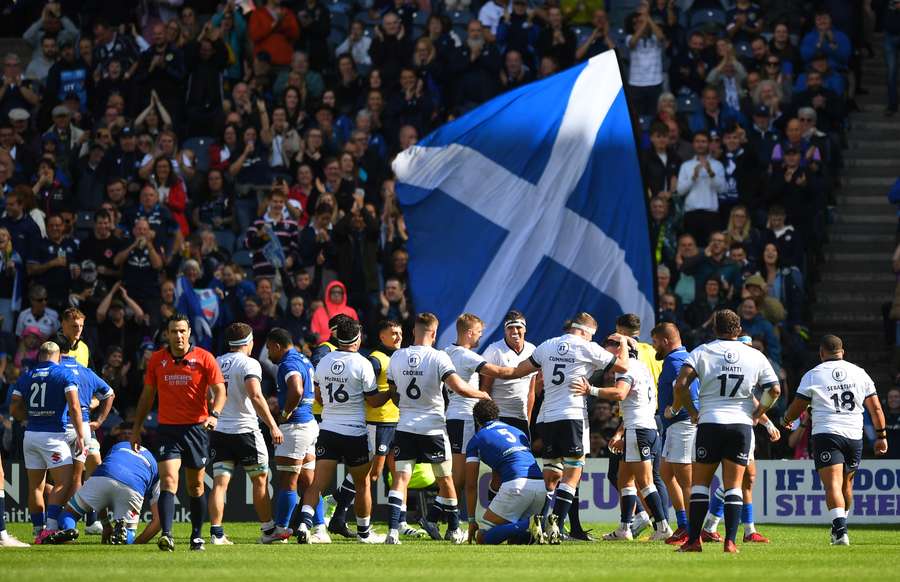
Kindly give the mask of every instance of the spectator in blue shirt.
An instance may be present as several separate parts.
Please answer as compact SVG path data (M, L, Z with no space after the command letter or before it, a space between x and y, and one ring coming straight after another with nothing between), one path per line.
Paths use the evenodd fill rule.
M801 56L805 62L809 63L817 53L821 52L825 54L831 66L839 70L846 70L851 55L852 47L847 35L833 27L830 13L826 10L819 9L815 16L815 28L804 36L800 45Z

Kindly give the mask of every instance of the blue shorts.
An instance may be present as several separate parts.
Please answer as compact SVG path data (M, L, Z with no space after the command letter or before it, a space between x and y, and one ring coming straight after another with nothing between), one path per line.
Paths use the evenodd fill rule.
M367 425L369 444L369 448L375 456L385 456L390 452L391 446L396 431L397 423L371 423Z
M202 423L190 425L159 425L158 432L157 460L161 462L174 459L181 459L184 466L193 469L200 469L206 466L209 456L209 434Z
M843 465L845 474L853 473L858 469L862 455L863 445L862 439L851 439L835 434L821 433L812 435L811 442L814 453L815 466L817 470L829 466L839 464Z

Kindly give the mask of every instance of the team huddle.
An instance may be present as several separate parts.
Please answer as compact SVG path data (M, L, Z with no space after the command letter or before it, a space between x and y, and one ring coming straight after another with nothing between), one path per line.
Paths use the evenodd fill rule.
M564 323L563 335L534 346L526 341L525 315L511 310L503 320L504 338L476 354L485 325L476 315L464 314L456 320L457 342L443 350L434 348L439 322L430 312L416 316L412 345L402 349L402 328L390 320L379 325L377 349L361 354L362 327L348 316L330 320L331 338L307 357L293 346L290 332L275 328L266 338L265 352L276 366L278 412L274 417L262 392L262 365L251 357L254 336L248 325L235 322L224 331L229 351L217 358L191 343L188 318L176 314L167 322L167 347L152 354L130 442L117 443L99 465L84 463L99 452L90 418L92 399L108 414L115 396L109 386L74 358L78 346L62 334L40 346L38 364L20 378L12 394L12 413L27 423L24 446L34 544L62 544L79 538L78 520L103 511L103 540L112 544L144 544L156 537L159 549L174 552L173 525L180 470L183 464L191 523L190 550L204 550L203 523L208 512L212 545L231 545L223 526L225 497L233 473L240 465L251 481L253 502L260 524L259 543L330 543L332 533L368 544L399 544L407 537L484 544L557 544L570 539L590 539L578 519L578 489L588 447L587 396L618 402L623 421L610 446L610 479L620 492L621 524L602 539L629 542L652 522L651 540L677 545L680 552L701 552L703 542L723 541L724 552L735 552L739 524L744 523L744 543L769 541L755 530L752 517L753 427L759 422L774 441L781 435L765 414L782 393L777 377L766 357L747 343L734 311L716 311L711 322L718 339L687 352L674 325L663 323L652 329L653 346L636 341L641 323L633 314L619 317L616 330L596 344L597 321L583 312ZM852 480L861 458L864 408L876 426L876 454L886 453L885 423L873 382L863 370L844 360L841 339L826 335L819 348L822 363L804 376L783 423L788 426L810 407L815 463L826 492L833 545L848 545L847 516L852 498ZM431 472L438 493L415 527L407 523L407 498L418 471ZM388 532L380 535L372 526L372 483L390 473ZM141 432L155 400L158 404L158 441L154 452L142 447ZM488 508L477 518L478 482L483 464L492 470ZM339 463L345 466L345 479L334 491L334 513L327 519L323 495L330 489ZM542 466L532 452L530 425L543 441ZM149 501L152 519L139 535L137 530L144 502ZM27 546L7 533L0 520L0 546ZM211 462L214 482L208 503L203 478ZM709 487L720 465L722 488L711 497ZM670 501L676 512L677 528L673 531L667 518ZM275 446L272 466L261 423ZM270 465L276 478L274 499L268 496ZM355 532L346 524L351 506L355 515ZM543 400L534 419L535 398L543 391ZM715 530L724 516L725 540Z

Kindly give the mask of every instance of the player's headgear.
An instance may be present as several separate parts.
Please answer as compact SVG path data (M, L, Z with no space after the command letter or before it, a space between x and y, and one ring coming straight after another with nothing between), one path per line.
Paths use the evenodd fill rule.
M348 317L339 321L332 333L335 340L339 345L348 346L353 344L360 340L361 334L361 325L356 321Z
M517 310L509 310L504 317L504 328L514 327L518 327L527 328L526 319L523 313Z
M596 334L597 326L597 321L592 315L586 312L580 312L573 318L565 323L565 330L576 329L592 335Z
M473 409L473 416L476 426L484 426L490 422L499 418L499 409L496 403L492 400L479 400L475 405Z
M252 328L244 323L236 322L231 324L226 328L225 335L225 339L229 347L240 347L250 344L253 340Z

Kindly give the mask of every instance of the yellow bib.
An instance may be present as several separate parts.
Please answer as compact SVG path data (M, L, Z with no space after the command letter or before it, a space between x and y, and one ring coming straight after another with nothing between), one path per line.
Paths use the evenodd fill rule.
M376 423L397 423L399 420L399 409L390 399L382 407L371 407L367 402L365 407L366 411L366 421ZM390 360L389 356L380 351L373 351L370 356L379 362L380 368L377 379L377 385L379 392L384 392L388 390L387 377L387 372Z

